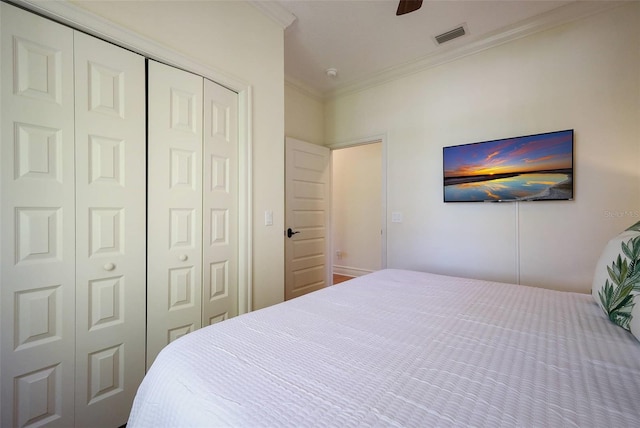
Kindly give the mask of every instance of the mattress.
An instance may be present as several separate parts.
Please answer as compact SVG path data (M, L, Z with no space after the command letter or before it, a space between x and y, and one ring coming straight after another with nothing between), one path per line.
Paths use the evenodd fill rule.
M640 343L629 333L608 321L590 295L400 270L383 270L190 333L167 346L157 357L137 392L127 427L226 426L251 427L346 427L369 426L394 427L501 427L574 427L636 426L640 425Z

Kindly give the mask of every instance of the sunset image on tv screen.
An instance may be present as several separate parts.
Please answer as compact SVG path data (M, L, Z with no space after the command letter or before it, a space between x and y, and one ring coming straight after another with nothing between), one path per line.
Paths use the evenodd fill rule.
M573 196L573 129L548 133L448 147L443 148L444 194L444 202L453 202L551 200L571 200Z

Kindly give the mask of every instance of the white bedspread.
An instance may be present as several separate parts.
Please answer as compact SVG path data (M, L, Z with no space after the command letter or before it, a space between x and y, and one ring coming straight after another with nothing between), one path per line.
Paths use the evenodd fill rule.
M137 392L128 427L228 426L249 427L338 427L361 426L402 427L470 426L485 427L625 427L640 426L640 343L629 333L607 321L591 296L400 270L384 270L190 333L162 350Z

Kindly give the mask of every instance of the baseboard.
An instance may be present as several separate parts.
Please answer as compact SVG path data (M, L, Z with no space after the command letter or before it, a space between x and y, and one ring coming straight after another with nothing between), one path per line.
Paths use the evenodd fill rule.
M365 275L375 271L370 270L352 267L347 266L333 265L333 273L336 274L353 277L357 277Z

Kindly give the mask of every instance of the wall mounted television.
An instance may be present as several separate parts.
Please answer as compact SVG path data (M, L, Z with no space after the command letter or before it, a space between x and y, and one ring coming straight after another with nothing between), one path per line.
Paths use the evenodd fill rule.
M558 131L447 147L443 147L443 172L444 202L494 202L556 200L572 200L574 191L573 180L573 162L574 130L569 130Z

